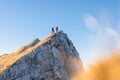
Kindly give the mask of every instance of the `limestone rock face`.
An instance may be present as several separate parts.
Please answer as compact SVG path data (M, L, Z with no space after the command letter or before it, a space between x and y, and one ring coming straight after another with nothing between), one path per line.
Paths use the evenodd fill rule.
M45 39L41 41L40 41L37 39L36 39L31 43L27 45L26 44L27 48L21 50L21 48L17 51L7 55L8 56L2 57L0 59L0 80L72 80L72 76L76 73L78 72L82 72L83 70L83 65L81 60L77 51L73 45L73 43L69 39L66 34L61 31L50 35ZM77 62L77 66L76 64Z

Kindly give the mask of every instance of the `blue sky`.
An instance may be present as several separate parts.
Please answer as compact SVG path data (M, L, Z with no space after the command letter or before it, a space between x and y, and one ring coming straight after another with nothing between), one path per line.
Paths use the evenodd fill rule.
M3 53L8 53L12 52L16 50L20 47L26 44L35 38L39 38L41 40L51 33L51 27L59 26L59 29L64 31L64 32L68 34L69 37L73 42L75 46L79 52L82 59L85 65L90 64L100 57L106 56L111 50L119 49L120 33L120 1L118 0L11 0L0 0L0 55L5 54Z

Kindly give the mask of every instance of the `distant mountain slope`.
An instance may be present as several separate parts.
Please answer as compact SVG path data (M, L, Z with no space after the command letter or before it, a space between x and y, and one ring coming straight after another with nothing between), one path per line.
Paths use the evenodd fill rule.
M17 50L17 51L10 54L5 54L7 55L0 56L0 80L70 80L73 75L79 71L83 71L83 67L81 59L80 60L79 55L78 53L73 45L73 44L68 38L66 34L61 31L53 34L51 34L43 40L41 41L38 40L40 39L36 39L34 40L30 43ZM76 62L80 65L79 67L75 64Z

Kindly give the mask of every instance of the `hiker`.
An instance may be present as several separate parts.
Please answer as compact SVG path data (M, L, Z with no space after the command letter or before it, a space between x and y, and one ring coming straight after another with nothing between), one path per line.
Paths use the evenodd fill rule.
M56 26L56 32L58 32L58 26Z
M52 33L56 32L54 31L54 27L52 27Z

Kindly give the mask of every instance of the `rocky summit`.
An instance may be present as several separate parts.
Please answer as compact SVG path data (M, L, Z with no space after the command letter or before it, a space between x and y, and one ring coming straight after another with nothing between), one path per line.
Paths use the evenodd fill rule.
M72 42L67 36L64 32L61 31L51 34L43 40L36 39L34 40L30 43L22 47L16 51L12 53L8 54L3 54L5 55L0 56L0 80L73 80L74 75L83 71L83 65L78 53Z

